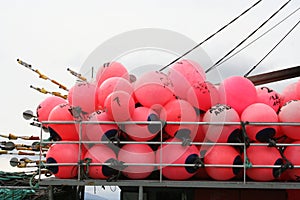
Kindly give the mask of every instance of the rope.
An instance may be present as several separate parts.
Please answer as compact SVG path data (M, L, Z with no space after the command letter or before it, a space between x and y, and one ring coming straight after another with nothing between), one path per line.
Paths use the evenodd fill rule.
M115 159L110 159L111 166L110 167L115 170L115 174L114 174L107 179L107 182L116 182L119 178L121 175L122 170L126 168L128 166L124 165L124 162L123 161L119 161Z
M232 49L225 55L209 68L204 72L206 73L217 67L217 65L229 55L240 46L245 42L260 29L269 21L277 14L290 2L292 1L290 0L288 1L283 5L275 12L265 21L257 28L251 33L243 40L236 46Z
M241 121L242 133L242 134L246 148L248 148L250 145L250 140L246 132L246 128L245 127L248 123L249 125L249 122L245 122Z
M284 36L269 52L255 65L243 76L246 77L260 64L273 50L286 38L297 26L300 22L300 20L284 35Z
M82 173L84 178L88 178L89 176L89 170L90 164L92 161L92 159L90 158L85 158L83 162L84 162L86 167L84 171L83 169L83 173Z
M281 165L281 166L277 171L276 169L275 176L276 178L280 177L281 174L285 171L289 169L293 169L294 167L293 163L292 163L288 160L284 154L284 152L283 147L279 147L278 150L279 151L282 158L285 162L285 163Z
M300 7L299 7L296 9L287 16L273 26L262 34L255 39L250 42L242 48L234 53L230 56L225 59L217 65L216 66L216 67L231 59L233 57L248 47L258 40L264 36L272 30L288 19L290 17L296 13L296 12L300 10Z
M165 69L179 60L197 48L206 42L217 34L223 30L238 19L249 11L253 8L259 3L263 0L259 0L254 4L243 12L228 23L222 27L217 31L198 44L191 49L186 52L168 64L160 69L159 71L161 71Z

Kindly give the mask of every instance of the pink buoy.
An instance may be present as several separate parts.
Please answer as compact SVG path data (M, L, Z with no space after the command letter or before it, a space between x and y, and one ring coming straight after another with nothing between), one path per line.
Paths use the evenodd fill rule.
M204 71L202 67L197 63L191 60L182 60L177 62L173 65L169 67L168 76L172 83L174 88L174 92L176 96L182 99L187 99L187 94L190 89L193 85L197 85L198 83L202 83L206 80L206 76Z
M74 107L80 107L82 111L88 114L94 112L96 108L96 88L95 84L90 83L86 82L78 82L69 90L68 97L69 104Z
M135 103L132 96L126 92L122 91L116 91L112 93L106 98L106 99L104 103L104 108L108 115L109 119L114 121L119 122L130 120L134 112L135 107Z
M51 111L54 107L58 105L63 103L67 103L67 101L60 97L54 96L50 96L45 99L37 106L36 113L37 117L39 122L48 121L48 118ZM47 124L43 124L43 126L48 127L48 125Z
M78 172L78 165L77 167L78 162L79 146L78 144L54 144L53 143L47 152L46 157L46 163L49 164L61 164L61 166L47 166L47 170L48 169L53 173L55 177L65 179L71 178L75 178L77 176ZM63 166L63 163L73 164L73 166Z
M300 100L300 79L296 84L296 89L297 99Z
M125 66L118 62L117 62L113 61L115 62L105 63L98 69L96 76L96 80L97 86L98 87L107 79L113 77L121 77L127 79L125 80L130 80L129 78L129 74Z
M300 122L300 100L293 100L288 102L280 109L278 116L279 116L279 121L282 122ZM295 140L300 140L300 126L281 126L281 129L283 133L284 134L288 137Z
M112 149L105 145L101 144L97 144L88 149L84 157L85 161L87 159L91 159L91 164L94 164L89 166L88 167L88 173L89 177L96 179L105 179L110 177L116 173L116 171L117 170L113 169L113 166L107 165L102 165L105 164L110 164L114 161L116 161L116 155L114 151Z
M115 124L105 124L105 123L111 121L108 116L106 112L96 111L89 116L88 119L89 122L95 122L95 124L85 124L84 128L83 137L83 138L88 140L91 141L106 141L110 140L117 135L119 129L117 125ZM104 123L103 123L100 122L104 122Z
M211 83L207 81L205 82L200 82L194 83L187 93L187 101L191 103L194 107L199 109L200 110L205 112L209 109L214 105L220 102L220 99L218 89Z
M161 129L162 129L163 125L157 124L141 124L136 123L132 124L126 124L124 130L130 138L136 141L148 141L154 138ZM140 122L138 121L145 122L161 122L157 113L151 109L146 107L137 107L136 109L135 107L131 120L134 122Z
M207 150L205 155L204 156L204 164L207 165L232 165L232 168L231 166L227 167L222 167L206 166L205 168L208 175L213 179L222 181L229 180L234 178L241 172L242 168L238 167L233 167L236 165L243 165L243 161L241 156L240 154L234 147L230 146L225 146L215 145L208 149Z
M153 164L155 164L155 154L153 150L151 149L149 145L145 144L125 144L120 150L118 154L118 160L127 164L132 164L123 169L122 171L123 175L131 179L145 179L150 176L150 175L154 170L155 168ZM133 164L138 164L136 165Z
M294 146L287 146L285 150L284 149L284 154L287 160L291 162L294 165L300 165L300 156L299 158L300 150L300 141L296 141L290 144L296 145ZM289 176L288 177L295 181L298 181L300 176L300 168L294 168L292 169L288 169L287 172Z
M253 83L248 79L241 76L232 76L227 78L222 81L219 87L220 101L221 104L225 104L230 106L234 109L241 115L241 114L246 107L256 102L257 100L257 94L256 89Z
M204 142L205 138L205 133L203 129L203 125L199 125L197 128L196 136L194 137L193 142ZM202 112L199 116L199 120L197 121L202 122L203 122L204 113L203 115ZM192 136L191 138L193 138Z
M246 171L247 176L253 180L258 181L271 181L279 177L279 170L278 166L280 166L283 164L283 160L279 152L276 147L260 146L251 146L246 149L247 156L250 162L253 166L252 168L248 168ZM266 167L255 167L255 165L259 165L274 166L274 168Z
M297 82L293 82L293 83L287 85L283 90L281 94L281 106L285 105L288 101L294 100L298 100L298 95L296 91L297 91Z
M195 110L191 104L184 100L176 99L167 103L164 107L165 110L160 117L162 119L166 119L166 121L181 122L194 122L198 120L198 118ZM171 137L184 138L188 137L193 140L192 136L194 136L195 137L197 129L197 125L193 124L179 124L181 125L173 124L167 124L164 129Z
M207 173L205 167L200 167L197 171L197 173L193 176L197 179L204 180L210 179L210 177ZM197 147L199 150L200 154L200 158L202 161L208 149L210 149L211 146L207 145L201 145L203 146L198 145Z
M133 92L133 87L129 81L121 77L112 77L107 79L97 88L96 97L97 99L97 103L96 108L100 110L104 108L104 103L107 96L113 92L118 91L123 91L129 93L127 94L132 94Z
M280 94L273 90L267 87L258 87L257 90L257 103L264 103L268 105L273 108L276 113L277 113L280 107L281 103L281 101Z
M56 138L57 140L61 140L78 141L79 138L78 133L78 125L75 125L75 123L69 123L67 122L74 122L79 119L77 115L73 115L77 113L73 109L69 104L64 103L58 105L52 109L49 115L48 120L49 121L56 121L61 123L52 123L48 125L49 131L52 137ZM66 122L65 124L62 122Z
M168 164L195 164L195 166L199 159L199 152L198 148L194 145L188 146L184 146L180 144L162 144L164 145L160 146L156 152L156 163L158 164L160 163L167 166L160 167L158 168L162 170L162 175L166 178L172 180L185 180L190 178L196 174L197 172L197 168L192 166L173 166ZM175 142L180 143L180 139L172 138L166 141L167 142Z
M240 125L215 125L211 124L213 125L203 125L203 131L204 129L206 139L212 142L227 142L231 143L235 142L239 142L240 136ZM240 122L240 118L238 114L234 109L229 106L221 104L217 104L210 109L205 113L203 118L203 122L221 122L219 123L226 122Z
M278 116L274 110L274 109L270 107L270 106L263 103L254 103L246 108L243 112L241 116L241 120L244 122L271 122L278 123ZM259 142L269 142L270 139L274 138L278 130L278 126L272 125L246 125L246 131L247 135L250 139L251 140Z
M149 71L151 72L147 72L140 76L134 84L134 94L137 101L138 102L143 106L151 108L153 105L158 104L163 106L164 105L168 102L173 99L175 99L175 97L173 93L173 87L171 82L165 74L161 72L155 71Z

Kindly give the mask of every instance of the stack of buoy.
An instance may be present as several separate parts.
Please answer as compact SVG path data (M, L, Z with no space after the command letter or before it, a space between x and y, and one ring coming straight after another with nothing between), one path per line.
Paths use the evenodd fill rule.
M76 83L69 91L67 101L57 97L48 97L37 106L38 121L58 121L62 123L45 123L45 127L49 128L52 139L62 141L73 141L77 144L56 144L52 145L47 154L47 163L51 164L49 168L57 178L73 178L77 175L79 159L87 163L84 168L88 177L96 179L107 179L117 174L129 179L145 179L155 177L158 170L165 179L174 180L200 179L229 180L239 178L244 165L247 165L246 175L250 180L261 181L271 181L278 178L283 173L282 166L288 161L296 165L300 161L295 155L300 148L296 146L290 146L283 149L276 146L279 137L284 136L294 143L298 145L300 126L279 126L271 123L286 122L300 122L300 81L290 86L281 94L267 87L257 87L247 78L240 76L234 76L226 78L217 86L207 80L203 69L199 63L185 59L177 62L169 67L168 72L148 71L133 80L125 66L118 62L105 63L97 72L96 80ZM296 169L290 169L286 171L293 180L300 175ZM275 167L256 167L256 165L270 165ZM261 126L250 122L267 123ZM80 138L82 144L78 144Z

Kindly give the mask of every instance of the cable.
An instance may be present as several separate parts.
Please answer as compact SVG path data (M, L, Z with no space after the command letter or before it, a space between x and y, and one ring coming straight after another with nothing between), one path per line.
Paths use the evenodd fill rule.
M269 21L284 8L287 4L291 2L291 0L288 1L284 4L275 12L265 21L256 29L251 33L243 40L236 46L232 49L225 55L214 64L205 71L205 73L207 73L213 69L216 68L217 65L229 55L240 46L253 35Z
M245 14L253 8L259 3L263 0L260 0L258 1L250 7L243 12L228 23L217 31L201 42L195 46L194 47L183 54L168 64L160 69L159 71L161 71L165 69L179 60L197 48L210 39L217 34L223 30L228 26Z
M284 36L269 52L255 65L243 76L246 77L260 64L273 50L287 37L297 26L300 22L300 20L284 35Z
M286 17L276 24L262 34L260 36L253 40L245 46L230 56L225 59L217 65L215 66L218 66L222 64L230 59L234 56L241 52L241 51L245 49L251 45L259 39L266 35L268 33L279 25L293 15L298 11L300 10L300 7L299 7L291 13Z

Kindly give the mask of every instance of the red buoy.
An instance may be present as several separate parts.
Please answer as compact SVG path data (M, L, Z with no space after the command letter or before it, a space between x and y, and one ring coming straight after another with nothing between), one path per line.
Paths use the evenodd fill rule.
M96 84L98 88L106 79L113 77L121 77L127 79L125 80L129 80L129 74L125 66L118 62L114 61L115 62L105 63L98 69L96 76Z
M188 146L184 146L180 144L162 144L164 145L160 146L156 152L156 163L158 164L160 163L167 166L163 166L158 168L162 170L162 175L168 179L175 180L185 180L190 178L196 174L197 172L197 168L192 166L168 166L169 163L170 164L196 164L196 163L199 159L199 152L198 148L194 145ZM175 138L171 138L165 142L180 142L180 140Z
M78 82L69 90L68 97L68 101L71 106L76 107L80 107L83 112L90 113L94 112L96 108L96 85L91 83L85 82Z
M116 136L118 132L119 129L117 125L115 124L109 124L101 123L102 122L107 122L111 121L108 117L106 112L105 112L98 111L93 113L89 116L88 121L93 122L99 122L99 123L91 124L86 124L84 125L83 138L88 140L91 141L107 141Z
M196 112L192 105L188 102L184 100L176 99L169 102L164 106L165 112L161 113L160 119L166 119L166 121L183 122L194 122L198 120ZM195 137L197 129L197 125L193 124L179 124L181 125L173 124L167 124L164 129L171 137L175 136L179 138L185 137L189 137L193 136ZM167 116L162 116L165 114Z
M290 144L294 144L296 146L287 146L284 151L284 154L287 160L291 162L294 165L300 165L300 156L299 158L300 152L300 141L296 141ZM295 168L291 169L288 169L287 172L290 178L295 181L299 181L300 173L300 168Z
M153 150L151 149L149 145L145 144L125 144L120 150L118 154L118 160L127 164L133 164L128 166L122 170L123 175L131 179L145 179L152 173L155 168L153 164L155 164L155 154ZM138 165L133 165L136 164Z
M147 141L153 139L162 128L162 125L158 124L141 124L135 123L137 124L126 124L124 130L130 138L136 141ZM131 121L136 122L140 122L138 121L145 122L143 121L150 122L159 122L159 117L157 113L151 109L146 107L138 107L134 110Z
M47 166L47 170L48 169L53 173L55 177L64 179L73 178L77 176L78 172L78 168L77 164L78 164L79 145L77 144L53 144L51 146L47 152L46 157L46 163L49 164L61 164L61 166ZM74 165L72 166L63 166L63 163L72 164Z
M284 106L288 101L295 100L300 100L300 98L298 98L297 87L298 87L297 82L293 82L293 83L287 85L283 90L281 94L281 106Z
M193 84L191 88L190 87L187 93L187 98L186 100L191 103L194 107L199 109L200 110L205 112L209 109L214 105L218 103L220 103L220 99L218 89L211 83L207 81L203 82L198 82Z
M114 121L119 122L130 120L134 111L135 105L135 103L132 96L126 92L122 91L116 91L112 93L106 98L104 105L104 108L108 115L109 119Z
M246 108L243 112L241 116L241 120L245 122L247 121L252 122L272 122L277 123L278 121L278 116L274 110L274 109L269 106L269 105L262 103L254 103ZM258 125L260 126L252 125L246 125L246 132L249 138L254 141L263 142L269 142L269 140L275 136L278 130L278 126L272 125Z
M199 125L197 128L196 136L194 137L193 142L203 142L205 138L205 133L203 129L203 125ZM202 114L199 114L199 120L197 121L202 122L203 120L204 114L200 113ZM191 138L193 138L192 136ZM197 147L199 147L198 145Z
M227 78L222 81L219 87L220 101L221 104L225 104L230 106L236 110L239 114L240 115L246 107L256 102L257 100L257 94L256 89L253 83L248 79L244 77L240 76L232 76Z
M273 108L276 113L277 113L280 107L281 103L281 101L280 94L273 90L268 87L258 87L257 90L257 103L264 103L268 105Z
M89 177L96 179L105 179L115 174L116 170L110 165L109 164L116 160L116 155L114 151L112 149L105 145L101 144L96 144L87 150L86 155L85 153L84 159L88 159L87 158L91 159L91 163L96 165L92 165L88 166L88 173ZM103 165L103 164L107 164L108 165Z
M278 115L279 117L279 121L282 122L300 122L300 100L294 100L288 102L282 107L281 108ZM281 129L284 134L288 137L295 140L300 140L300 126L281 126Z
M70 122L76 121L78 116L74 116L74 115L76 111L68 104L64 103L58 105L52 109L49 115L48 120L49 121L56 121L61 123L56 123L50 124L48 125L49 131L52 136L58 140L66 140L73 141L71 140L78 141L79 137L78 132L78 125L75 125L75 123L67 123ZM64 125L63 121L64 122L66 123Z
M198 85L198 83L202 83L206 80L206 76L204 71L202 67L197 63L191 60L180 60L173 65L169 67L168 76L172 83L174 88L174 92L177 97L187 100L188 92L193 85Z
M37 106L36 113L39 122L46 121L48 121L48 118L51 111L54 107L60 104L67 103L67 101L60 97L54 96L50 96L45 99ZM49 125L47 124L42 125L46 127Z
M212 178L216 180L221 180L221 181L233 179L235 177L239 174L242 168L238 167L234 167L234 165L242 165L243 161L240 154L234 147L230 146L225 146L215 145L208 149L207 149L206 153L204 157L204 164L206 165L210 164L211 165L232 165L232 167L222 167L206 166L205 168L208 175Z
M248 177L256 181L271 181L277 178L278 178L278 169L280 168L275 168L282 165L283 164L283 160L279 152L275 147L261 146L251 146L246 149L247 156L250 162L253 166L253 167L247 169L246 173ZM255 167L255 165L269 165L274 166L274 168L266 167Z
M134 84L134 94L137 101L143 106L151 108L154 104L164 105L168 102L173 99L175 99L175 97L173 93L173 87L171 82L168 77L168 76L161 72L155 71L151 71L145 73L140 76Z
M113 77L106 79L97 89L96 96L97 100L97 104L96 106L99 110L104 108L104 103L107 96L113 92L118 91L123 91L129 93L127 94L132 94L133 92L133 87L129 81L128 80L121 77Z
M206 139L213 142L238 142L240 137L240 125L203 125L203 131L204 129ZM238 114L234 109L229 106L221 104L217 104L210 109L205 113L203 118L203 122L240 122L240 118Z

